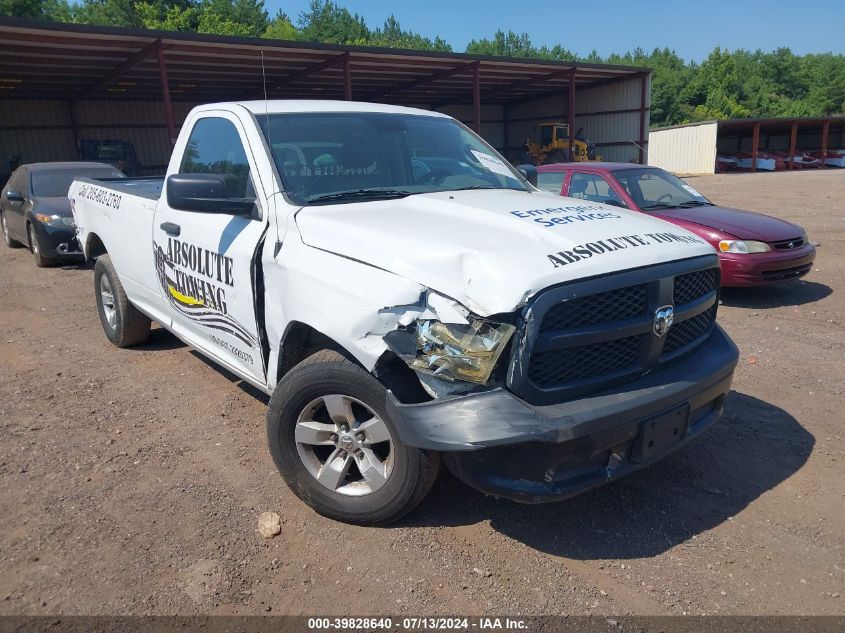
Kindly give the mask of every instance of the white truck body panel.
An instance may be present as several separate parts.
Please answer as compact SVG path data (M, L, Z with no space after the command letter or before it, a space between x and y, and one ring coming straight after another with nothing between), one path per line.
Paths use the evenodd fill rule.
M69 192L83 250L90 256L93 236L104 243L129 297L137 307L204 354L269 393L277 383L276 368L283 336L292 322L305 323L338 343L370 371L386 350L384 334L421 316L459 323L470 312L482 317L516 310L529 298L550 285L638 267L713 253L712 247L691 233L648 216L605 205L541 193L504 190L442 192L409 196L403 199L302 207L291 203L284 194L256 120L266 112L394 112L424 116L446 116L431 112L376 104L321 101L262 101L197 107L188 117L173 152L167 175L178 173L192 127L201 118L212 116L232 121L242 139L252 176L259 216L250 218L181 211L170 208L165 194L156 200L92 181L75 181ZM181 227L180 236L168 235L162 227L166 222Z

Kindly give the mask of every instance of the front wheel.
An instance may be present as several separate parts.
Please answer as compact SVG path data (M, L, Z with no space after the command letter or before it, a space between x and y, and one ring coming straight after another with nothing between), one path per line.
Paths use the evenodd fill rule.
M44 268L52 266L56 264L56 260L47 257L43 255L33 226L30 222L27 227L28 237L32 254L35 262L38 267Z
M415 508L432 487L439 469L439 455L404 445L385 409L386 390L373 376L337 352L324 349L307 358L291 370L277 386L271 399L267 417L267 431L270 450L277 467L291 490L303 501L319 513L333 519L361 525L378 525L396 521Z

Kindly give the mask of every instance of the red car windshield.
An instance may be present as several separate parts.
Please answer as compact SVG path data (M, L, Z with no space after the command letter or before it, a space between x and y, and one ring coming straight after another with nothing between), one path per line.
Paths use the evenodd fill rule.
M642 211L679 207L712 206L714 205L694 188L679 178L663 170L655 168L635 168L615 171L614 176Z

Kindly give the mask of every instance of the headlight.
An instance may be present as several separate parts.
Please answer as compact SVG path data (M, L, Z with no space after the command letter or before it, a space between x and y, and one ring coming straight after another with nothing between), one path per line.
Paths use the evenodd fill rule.
M450 381L460 380L483 384L488 381L498 359L515 329L514 326L473 319L467 325L459 324L447 324L434 320L418 320L416 326L417 355L410 365L417 370Z
M63 226L74 227L74 221L73 217L62 216L58 215L50 215L39 213L35 213L34 216L39 222L53 226Z
M770 246L764 242L757 241L727 240L723 240L719 242L719 252L742 253L754 253L767 252L771 250Z

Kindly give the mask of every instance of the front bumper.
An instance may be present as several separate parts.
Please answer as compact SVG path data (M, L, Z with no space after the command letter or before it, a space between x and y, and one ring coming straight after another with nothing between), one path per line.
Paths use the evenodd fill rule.
M449 466L460 479L485 493L530 503L562 499L607 482L652 463L696 437L719 418L738 358L738 349L717 325L709 338L691 356L667 368L617 388L560 404L535 407L503 389L409 405L401 404L391 394L386 407L404 444L445 453Z
M721 266L721 286L741 287L767 284L799 278L811 271L815 256L815 247L811 244L806 244L793 250L776 250L763 253L744 254L734 253L718 253Z
M61 226L59 227L33 221L33 226L40 250L44 257L51 259L75 259L84 257L79 245L74 227Z

